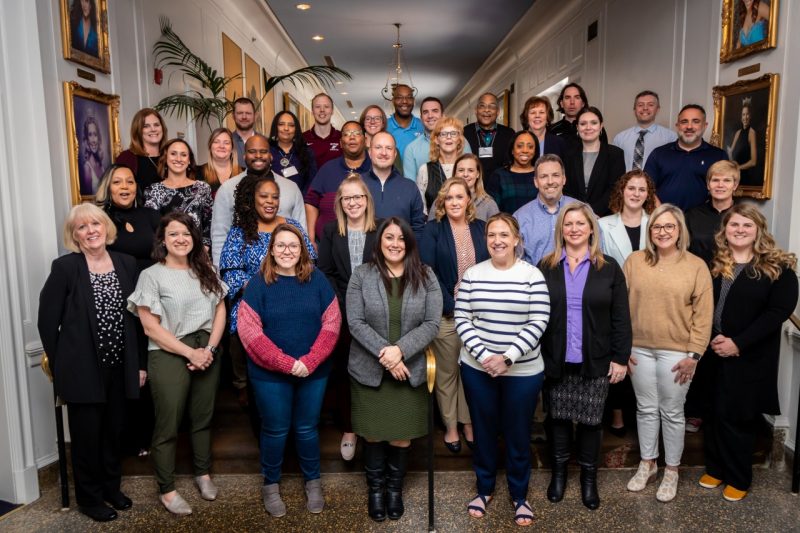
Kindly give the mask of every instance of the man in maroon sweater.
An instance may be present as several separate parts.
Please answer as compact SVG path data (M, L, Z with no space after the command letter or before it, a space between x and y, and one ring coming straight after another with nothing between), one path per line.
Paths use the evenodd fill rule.
M319 170L325 163L340 156L341 152L340 148L341 132L333 127L330 122L333 112L333 101L326 93L319 93L312 100L312 111L315 121L314 126L303 133L303 137L313 152Z

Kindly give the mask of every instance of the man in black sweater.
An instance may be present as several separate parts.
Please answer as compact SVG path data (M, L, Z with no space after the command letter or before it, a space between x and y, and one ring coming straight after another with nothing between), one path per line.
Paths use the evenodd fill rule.
M497 122L498 112L498 98L493 94L487 92L480 96L476 108L476 122L468 124L464 127L464 135L470 146L472 153L477 154L482 165L484 182L493 173L496 168L501 167L507 163L510 144L514 134L514 130Z

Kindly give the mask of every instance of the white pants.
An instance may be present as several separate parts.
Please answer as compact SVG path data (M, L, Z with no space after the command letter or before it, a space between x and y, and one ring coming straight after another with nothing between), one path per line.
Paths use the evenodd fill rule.
M668 466L679 466L684 446L685 428L684 405L690 382L682 385L675 382L676 373L671 370L674 365L687 356L686 352L633 347L632 352L638 363L635 367L631 378L637 401L637 425L641 459L650 460L658 458L658 445L659 429L663 427L665 461Z

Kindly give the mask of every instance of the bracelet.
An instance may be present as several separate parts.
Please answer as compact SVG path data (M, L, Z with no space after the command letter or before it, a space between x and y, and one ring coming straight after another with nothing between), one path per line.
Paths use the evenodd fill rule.
M217 355L217 353L219 349L217 346L209 345L208 345L204 348L207 350L211 352L213 356L214 355Z

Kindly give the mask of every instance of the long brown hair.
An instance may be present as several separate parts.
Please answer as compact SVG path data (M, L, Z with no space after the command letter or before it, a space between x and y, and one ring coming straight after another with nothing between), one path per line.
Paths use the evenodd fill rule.
M656 208L656 187L653 181L645 171L641 170L631 170L620 177L614 186L610 195L609 208L612 213L621 213L624 207L624 190L630 180L634 178L642 178L645 180L647 189L647 197L642 207L645 213L649 214Z
M231 152L229 159L231 170L230 178L241 173L241 169L238 164L238 159L236 156L236 150L231 131L224 127L215 129L211 133L208 142L209 160L204 169L203 175L199 177L213 187L220 185L219 177L213 164L213 156L211 153L213 143L220 135L227 134L231 142Z
M753 257L749 274L756 279L760 279L761 275L766 275L772 282L779 278L784 269L796 270L797 258L794 253L786 252L777 246L773 237L768 230L766 219L756 207L746 204L737 204L728 210L722 218L721 227L715 235L716 252L712 261L711 274L715 277L719 276L728 279L733 279L734 265L734 260L725 235L725 229L733 215L737 214L754 222L757 230L756 237L753 246Z
M186 177L189 179L195 179L196 162L192 148L187 141L181 138L172 138L163 145L157 166L160 178L163 180L167 178L168 174L167 160L169 148L174 144L181 143L186 146L189 156L189 163L186 169Z
M132 153L138 156L148 156L144 144L142 133L146 118L152 115L157 116L162 128L162 137L159 146L159 152L163 152L168 136L168 132L166 124L161 115L154 108L143 108L136 113L132 120L130 134L131 139L129 149Z
M291 233L297 237L300 247L300 257L296 267L296 276L299 282L303 283L309 280L314 269L315 268L308 250L304 242L304 238L301 232L294 225L283 223L277 226L271 235L267 252L261 264L260 272L263 276L267 285L273 283L278 279L277 265L273 253L274 245L277 235L282 232L287 232Z
M562 253L565 248L563 226L565 217L569 212L576 211L580 211L586 219L593 232L589 238L589 258L592 265L598 270L602 269L606 262L600 247L600 228L595 215L590 206L585 203L576 201L568 204L561 209L558 216L555 228L554 243L554 250L543 258L542 263L550 269L554 269L561 260Z
M406 221L398 217L391 217L386 219L379 225L372 255L370 262L378 269L387 293L391 294L391 281L394 277L388 270L382 250L382 237L387 228L391 225L395 225L400 228L405 246L405 255L403 260L404 268L403 274L399 279L399 293L402 295L406 287L410 287L415 292L421 289L423 285L428 279L428 270L423 264L419 256L416 239L410 226Z
M170 222L174 221L183 225L189 230L193 246L188 255L188 262L190 269L200 282L202 290L205 294L213 293L222 299L224 292L220 280L203 245L202 236L198 225L190 215L179 211L172 211L162 217L155 235L151 257L156 262L164 264L167 256L167 251L165 243L165 231Z

